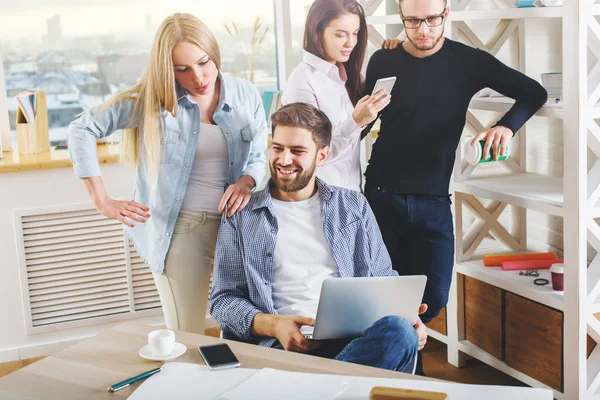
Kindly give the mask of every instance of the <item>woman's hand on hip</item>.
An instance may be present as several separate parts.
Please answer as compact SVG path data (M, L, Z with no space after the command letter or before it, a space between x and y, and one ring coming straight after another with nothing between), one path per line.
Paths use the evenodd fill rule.
M219 206L218 211L221 212L227 207L227 217L231 217L235 212L242 211L248 203L252 195L252 189L255 185L254 179L244 174L236 183L229 186L222 197Z
M149 207L133 201L128 201L114 200L106 196L102 201L96 203L96 208L100 214L111 219L117 220L130 227L134 226L130 219L141 223L145 222L147 218L150 218Z
M366 95L358 101L352 115L358 126L363 127L376 119L379 112L389 104L391 100L391 95L385 90L381 90L373 95Z

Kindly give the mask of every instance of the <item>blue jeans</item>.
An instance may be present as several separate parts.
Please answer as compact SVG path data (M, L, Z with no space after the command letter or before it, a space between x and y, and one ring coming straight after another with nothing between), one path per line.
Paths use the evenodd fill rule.
M420 317L425 323L437 316L447 303L454 262L454 230L452 218L450 196L414 195L399 195L371 181L366 181L365 194L376 218L386 246L391 258L393 267L400 275L426 275L428 279L423 300L428 306L428 311Z
M311 355L368 366L413 374L418 350L418 337L414 328L408 320L397 316L387 316L380 319L367 329L361 337L350 339L327 340L318 348L309 353ZM283 349L280 343L276 341L275 348Z

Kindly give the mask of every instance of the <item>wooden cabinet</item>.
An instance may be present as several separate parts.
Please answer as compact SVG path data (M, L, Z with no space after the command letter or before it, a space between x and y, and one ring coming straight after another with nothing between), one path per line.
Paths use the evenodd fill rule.
M511 367L559 391L563 391L563 313L512 293L506 292L505 297L506 306L505 311L505 348L506 364Z
M436 331L444 335L447 335L447 315L446 308L443 308L440 312L437 317L433 318L431 321L426 324L427 327Z
M506 365L537 380L559 391L563 391L563 328L564 320L562 312L509 292L470 277L465 277L464 289L465 309L465 340L498 359L504 361ZM591 347L588 342L588 354Z
M465 277L465 330L466 340L500 360L504 360L503 353L503 321L503 291L496 287L470 277Z

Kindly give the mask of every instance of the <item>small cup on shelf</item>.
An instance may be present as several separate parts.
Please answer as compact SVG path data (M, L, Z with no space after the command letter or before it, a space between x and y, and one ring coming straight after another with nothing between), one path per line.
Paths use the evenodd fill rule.
M563 90L563 77L562 73L555 72L553 73L542 73L541 76L542 81L542 85L546 90L548 94L548 97L553 98L561 98Z
M555 291L564 291L564 264L560 263L552 265L550 269L552 282L552 286Z

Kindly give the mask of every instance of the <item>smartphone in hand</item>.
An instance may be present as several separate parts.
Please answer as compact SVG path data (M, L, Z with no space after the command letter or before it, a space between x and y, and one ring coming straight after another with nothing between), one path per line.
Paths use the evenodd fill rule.
M397 78L395 77L387 77L389 78L384 78L378 79L376 83L372 92L372 96L381 90L385 89L389 95L391 92Z

